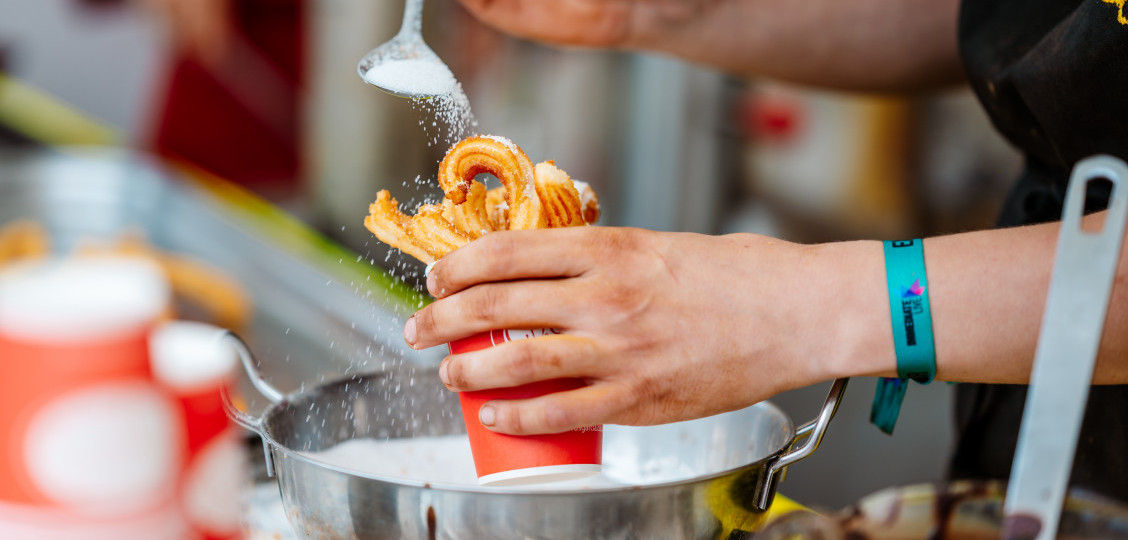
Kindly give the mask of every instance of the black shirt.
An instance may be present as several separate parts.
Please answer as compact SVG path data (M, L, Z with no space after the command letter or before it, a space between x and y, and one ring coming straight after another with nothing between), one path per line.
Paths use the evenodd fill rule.
M998 130L1024 153L1027 166L1006 201L998 225L1011 226L1060 220L1070 170L1079 159L1103 152L1128 161L1128 7L1122 0L969 0L962 2L959 25L960 50L970 84ZM949 473L955 478L1008 478L1025 400L1026 386L962 384L957 389L957 442ZM1128 502L1128 386L1092 386L1086 410L1070 484ZM1107 193L1090 193L1090 209L1107 206Z

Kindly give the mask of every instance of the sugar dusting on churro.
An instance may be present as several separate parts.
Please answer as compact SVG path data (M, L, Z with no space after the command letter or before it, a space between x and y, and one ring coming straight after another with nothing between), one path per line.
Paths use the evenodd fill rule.
M382 241L428 264L482 235L498 230L529 229L587 225L599 218L598 200L587 184L580 186L550 160L534 166L524 151L507 138L495 136L476 136L467 138L453 145L439 165L438 179L445 196L441 204L422 205L413 217L399 210L399 203L385 190L380 192L365 221L366 227ZM489 173L498 178L503 186L490 190L473 178L479 173Z

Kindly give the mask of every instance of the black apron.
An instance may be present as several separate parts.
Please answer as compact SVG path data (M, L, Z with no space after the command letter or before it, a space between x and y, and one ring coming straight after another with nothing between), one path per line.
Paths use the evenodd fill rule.
M1128 4L1114 0L969 0L962 2L959 25L960 50L970 84L998 130L1025 154L1026 168L1007 199L999 221L1001 227L1060 220L1070 170L1078 160L1100 152L1128 160ZM957 441L949 472L953 479L1008 479L1027 389L1020 385L960 384L957 390ZM1091 387L1070 484L1128 502L1128 385ZM1103 208L1107 203L1107 193L1090 193L1089 208Z

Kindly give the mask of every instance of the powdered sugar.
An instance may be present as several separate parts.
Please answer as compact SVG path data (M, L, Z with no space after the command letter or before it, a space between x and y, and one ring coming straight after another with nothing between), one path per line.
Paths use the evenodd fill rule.
M589 184L583 181L573 179L572 181L574 186L580 195L581 201L581 208L586 208L596 200L594 190L591 189Z
M313 458L323 462L360 473L441 483L478 485L468 439L464 434L446 436L380 440L367 438L347 440L327 450L309 454Z
M456 90L458 83L450 69L442 62L425 59L389 59L374 64L364 75L364 81L394 93L418 96L433 96L437 97L448 96Z
M518 153L519 149L513 141L507 138L502 136L492 135L483 135L483 137L490 139L501 144L505 145L508 150L516 155Z
M321 462L357 473L433 483L479 486L467 435L454 435L380 440L371 438L346 440L324 451L308 453L309 457ZM622 484L603 475L597 475L580 479L520 486L520 490L554 489L579 490L622 486Z
M470 135L477 124L471 109L468 97L463 90L461 84L455 81L452 89L449 93L426 99L413 99L413 106L434 119L429 124L421 119L420 124L429 138L428 145L433 146L440 145L448 147Z

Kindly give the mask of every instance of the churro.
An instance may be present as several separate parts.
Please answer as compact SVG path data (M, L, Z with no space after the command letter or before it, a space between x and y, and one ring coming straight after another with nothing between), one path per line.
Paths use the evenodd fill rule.
M552 160L536 164L535 171L535 186L536 192L545 211L545 217L550 228L585 225L579 192L570 177L563 171L556 167Z
M217 326L238 331L246 327L253 315L253 303L240 284L221 270L194 258L161 250L148 243L138 230L123 234L110 244L87 241L80 245L76 256L131 256L152 260L160 266L175 296L186 303L203 311L209 321ZM178 316L170 311L169 318Z
M579 226L595 223L599 216L598 200L590 186L572 179L551 160L534 165L523 150L506 138L494 136L474 136L459 142L449 150L439 166L438 181L445 195L442 203L421 206L415 216L407 216L387 190L380 191L365 220L365 226L383 242L429 264L457 248L492 231ZM503 185L489 190L474 178L481 173L493 174Z
M498 178L505 190L505 198L509 211L507 229L533 229L546 227L545 217L535 188L534 167L527 155L511 141L502 137L490 136L473 136L456 143L448 152L440 164L438 175L438 181L447 198L456 205L464 204L477 174L488 173Z

